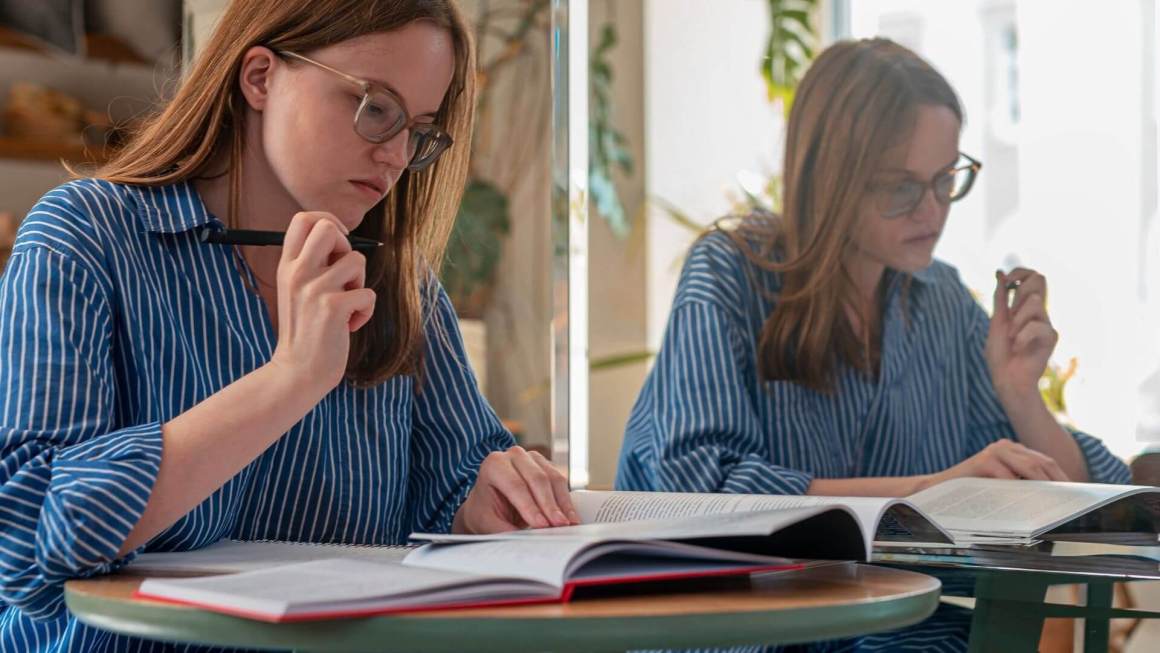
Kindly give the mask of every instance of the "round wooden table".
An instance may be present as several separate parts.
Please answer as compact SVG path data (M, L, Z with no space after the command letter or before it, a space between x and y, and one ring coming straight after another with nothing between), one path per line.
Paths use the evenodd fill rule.
M100 629L149 639L226 646L336 652L399 651L425 652L460 651L606 651L639 648L677 648L816 641L895 629L919 622L931 614L938 604L941 583L933 577L905 570L852 564L839 564L792 572L755 576L749 581L723 587L681 589L669 592L583 599L566 604L463 610L301 623L270 624L131 597L143 578L121 575L67 582L65 592L67 606L80 621Z

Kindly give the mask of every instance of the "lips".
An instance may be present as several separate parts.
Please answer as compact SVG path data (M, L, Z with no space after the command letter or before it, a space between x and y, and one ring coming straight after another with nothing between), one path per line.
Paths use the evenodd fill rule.
M377 179L364 178L360 179L351 180L351 183L357 186L373 192L380 197L384 195L386 191L385 185L382 181Z
M937 239L939 235L939 232L931 232L926 234L922 234L905 239L905 243L918 243L930 241Z

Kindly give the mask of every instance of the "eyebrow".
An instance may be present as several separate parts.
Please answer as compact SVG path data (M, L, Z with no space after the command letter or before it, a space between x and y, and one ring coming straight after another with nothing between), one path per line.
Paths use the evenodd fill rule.
M410 111L406 106L406 101L401 92L388 82L371 77L355 74L341 69L325 62L319 61L291 51L284 51L278 50L279 56L289 56L306 62L330 71L350 81L380 87L394 95L403 103L405 110ZM425 112L411 115L412 119L419 118L436 118L439 108L432 112Z
M350 76L358 78L373 85L381 87L389 91L402 100L403 95L392 85L382 80L353 74ZM429 118L433 118L437 117L438 109L432 112L426 112L412 115L416 118L420 117Z

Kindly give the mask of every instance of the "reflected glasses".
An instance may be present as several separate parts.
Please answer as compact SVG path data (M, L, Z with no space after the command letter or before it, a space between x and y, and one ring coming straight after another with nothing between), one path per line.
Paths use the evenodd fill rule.
M982 166L981 162L963 153L954 167L939 174L926 182L911 179L896 183L870 185L870 189L873 196L874 205L883 218L894 218L909 214L919 207L927 190L931 190L936 201L945 206L964 197L970 191Z
M354 129L357 134L369 142L380 144L388 141L404 130L408 130L406 149L409 163L407 169L418 172L434 162L453 142L450 136L438 126L430 123L417 122L409 115L402 99L388 89L374 83L357 78L297 53L278 50L277 55L298 60L316 66L362 88L363 95L354 116Z

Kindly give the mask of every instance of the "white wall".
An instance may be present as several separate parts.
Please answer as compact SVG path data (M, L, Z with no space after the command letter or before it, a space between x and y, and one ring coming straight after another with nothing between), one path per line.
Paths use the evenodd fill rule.
M1148 226L1147 238L1143 241L1146 257L1141 276L1145 283L1143 331L1144 342L1147 348L1145 356L1151 367L1138 388L1137 399L1137 439L1142 442L1151 442L1150 449L1160 447L1160 406L1160 288L1156 287L1160 276L1160 208L1160 157L1160 55L1160 4L1153 0L1145 5L1145 15L1150 8L1152 16L1152 40L1143 57L1144 67L1143 76L1152 81L1152 94L1150 104L1150 120L1146 120L1143 131L1145 144L1150 140L1155 143L1150 152L1146 151L1141 172L1141 179L1145 186L1143 210L1151 215L1145 219ZM1151 203L1148 197L1147 184L1150 178L1152 186ZM1143 30L1148 30L1147 19L1140 23ZM1149 101L1145 93L1144 102Z
M1155 143L1144 143L1142 110L1140 4L1132 2L1101 3L1097 12L1067 12L1039 3L1021 2L1018 9L1024 115L1020 137L1021 207L1018 225L1011 225L1027 261L1041 267L1052 283L1050 310L1061 336L1057 357L1078 356L1081 368L1068 393L1075 422L1097 434L1123 456L1135 452L1136 389L1155 357L1141 355L1151 347L1142 330L1144 298L1160 280L1141 276L1149 253L1142 246L1150 228L1144 214L1141 168L1145 148L1154 151Z
M761 0L732 0L717 2L698 0L645 0L645 133L646 191L650 198L660 198L707 222L721 216L729 209L726 192L738 190L737 172L747 170L767 175L780 169L782 118L780 109L767 102L765 85L758 71L769 24L767 3ZM665 218L664 212L653 206L648 213L647 238L647 340L652 349L660 346L682 258L694 236Z

